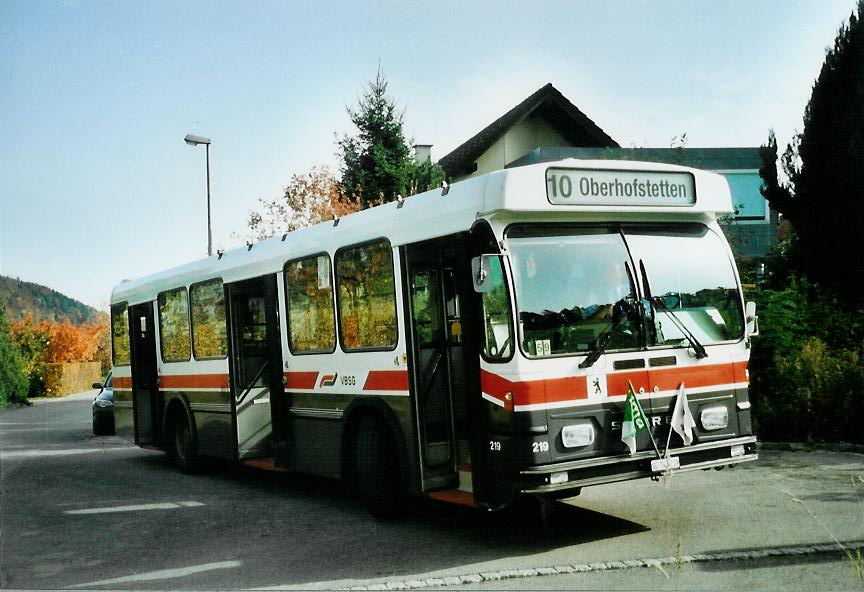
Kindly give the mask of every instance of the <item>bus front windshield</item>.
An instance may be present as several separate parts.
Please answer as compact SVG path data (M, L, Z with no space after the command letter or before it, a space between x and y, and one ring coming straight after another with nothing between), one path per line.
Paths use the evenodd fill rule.
M624 232L612 227L548 226L521 226L511 229L507 237L514 279L519 326L519 339L524 353L533 357L586 354L601 345L606 350L633 350L645 347L675 347L690 344L683 328L704 345L743 338L743 317L734 269L720 237L701 225L624 228ZM646 277L652 299L638 300L636 282L644 284Z

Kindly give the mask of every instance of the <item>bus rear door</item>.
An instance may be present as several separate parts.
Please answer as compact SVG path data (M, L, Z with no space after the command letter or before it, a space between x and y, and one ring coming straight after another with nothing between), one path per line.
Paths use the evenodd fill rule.
M159 389L153 305L151 301L129 307L129 321L131 340L131 365L133 392L133 406L136 444L140 446L147 445L155 446L161 444L161 432L164 403Z

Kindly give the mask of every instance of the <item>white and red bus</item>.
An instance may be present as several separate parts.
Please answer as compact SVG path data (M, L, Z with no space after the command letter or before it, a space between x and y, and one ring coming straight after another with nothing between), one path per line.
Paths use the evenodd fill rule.
M748 396L749 339L756 327L753 304L744 304L738 272L717 218L732 211L729 187L720 175L672 165L634 162L565 160L498 171L118 285L111 296L116 432L143 447L165 450L183 470L192 470L203 457L231 459L257 466L343 478L354 482L372 510L385 511L409 493L494 510L529 495L544 500L577 495L583 486L657 476L657 455L670 456L680 471L720 467L757 459ZM634 454L621 441L621 427L628 384L632 384L651 427L638 435ZM668 427L676 394L683 384L696 425L688 447Z

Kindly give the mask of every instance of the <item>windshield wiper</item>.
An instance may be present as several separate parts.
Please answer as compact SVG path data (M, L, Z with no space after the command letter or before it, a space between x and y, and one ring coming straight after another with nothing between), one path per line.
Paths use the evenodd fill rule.
M640 271L642 275L646 295L649 302L656 306L661 310L667 314L676 326L684 335L696 353L696 358L701 359L709 356L704 347L693 334L666 304L660 296L651 296L650 286L646 269L643 261L640 259Z
M614 334L624 322L628 320L632 310L632 303L628 302L626 296L625 299L619 302L625 304L620 317L609 329L599 335L594 348L590 351L585 359L579 365L580 370L591 366L595 363L608 347ZM634 275L630 270L630 266L625 260L624 264L628 278L628 283L632 294L636 294ZM613 311L613 321L615 316Z
M593 350L591 350L586 358L579 364L579 368L582 369L592 366L599 358L607 348L615 332L626 317L626 315L605 332L600 335Z
M651 297L651 302L656 305L668 315L673 322L685 336L695 350L697 359L706 358L708 354L704 347L693 334L665 303L660 296Z

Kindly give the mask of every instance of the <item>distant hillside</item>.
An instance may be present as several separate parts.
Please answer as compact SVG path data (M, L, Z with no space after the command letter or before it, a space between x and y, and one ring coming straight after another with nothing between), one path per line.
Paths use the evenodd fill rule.
M68 297L50 288L41 285L4 276L0 276L0 298L7 308L7 317L10 321L22 319L27 312L31 312L35 321L49 320L55 322L69 321L74 324L91 323L105 317L105 313L101 312L74 299Z

